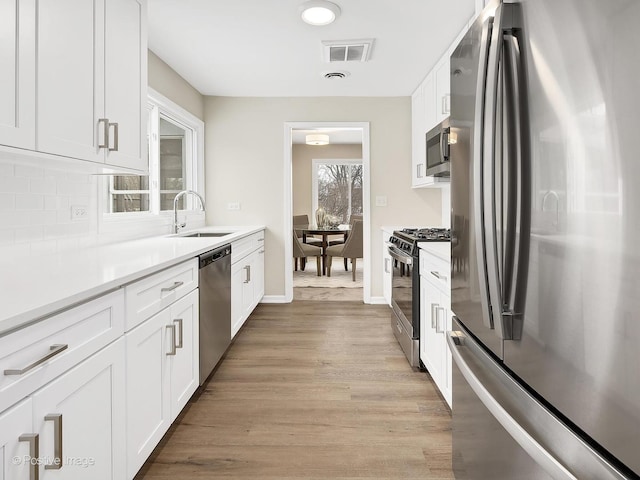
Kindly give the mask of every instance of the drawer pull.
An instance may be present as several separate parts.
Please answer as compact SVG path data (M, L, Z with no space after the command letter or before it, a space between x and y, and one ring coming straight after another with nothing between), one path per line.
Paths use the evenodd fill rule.
M259 242L263 242L264 240L264 238L258 238L257 241Z
M174 324L166 325L166 329L171 331L171 335L170 348L169 352L166 353L167 356L175 356L176 354L176 329Z
M178 324L178 334L179 339L176 348L179 349L183 348L183 319L174 319L173 322Z
M167 292L172 291L181 286L185 283L181 281L177 281L170 287L165 287L161 289L161 292Z
M50 414L45 416L45 421L54 421L54 458L52 464L45 464L45 470L58 470L62 468L63 464L62 446L63 444L62 415L63 414Z
M436 271L431 271L430 273L437 278L441 280L447 280L447 277L443 275Z
M39 435L34 433L29 434L23 434L18 438L19 442L29 442L29 455L30 459L40 459L39 448ZM39 466L37 461L30 461L30 469L29 480L39 480Z
M11 375L22 375L27 372L40 365L68 348L68 344L57 344L50 346L50 352L46 355L32 363L21 369L8 369L4 370L4 375L8 376Z

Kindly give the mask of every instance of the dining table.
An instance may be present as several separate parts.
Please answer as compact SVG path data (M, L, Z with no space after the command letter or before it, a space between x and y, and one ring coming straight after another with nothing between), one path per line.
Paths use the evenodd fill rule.
M333 227L320 227L313 225L295 225L294 228L295 232L302 235L302 240L305 244L308 235L321 236L322 240L321 249L322 247L322 275L326 275L326 260L327 256L326 254L327 248L330 244L329 237L339 235L343 237L343 241L346 242L350 231L350 225L340 225Z

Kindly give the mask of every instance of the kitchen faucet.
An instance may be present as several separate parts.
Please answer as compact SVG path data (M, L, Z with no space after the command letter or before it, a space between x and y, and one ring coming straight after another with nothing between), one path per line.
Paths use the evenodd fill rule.
M200 194L195 191L191 190L185 190L178 192L174 198L173 204L174 216L174 233L178 233L180 228L186 227L186 222L182 223L178 222L177 206L179 197L184 195L191 194L195 195L200 201L202 211L205 212L205 204L204 200Z

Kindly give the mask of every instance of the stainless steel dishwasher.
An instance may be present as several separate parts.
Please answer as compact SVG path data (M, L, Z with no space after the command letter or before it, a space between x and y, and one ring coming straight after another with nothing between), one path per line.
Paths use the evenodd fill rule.
M199 353L200 385L204 383L230 344L231 340L231 245L224 245L199 256Z

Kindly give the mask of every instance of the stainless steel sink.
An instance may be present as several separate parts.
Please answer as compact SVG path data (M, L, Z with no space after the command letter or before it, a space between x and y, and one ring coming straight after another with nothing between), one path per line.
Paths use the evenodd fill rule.
M181 236L185 237L220 237L232 234L234 232L197 232L192 234L184 235Z

